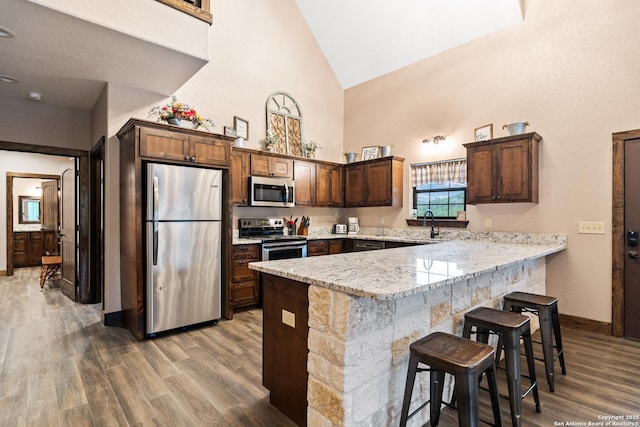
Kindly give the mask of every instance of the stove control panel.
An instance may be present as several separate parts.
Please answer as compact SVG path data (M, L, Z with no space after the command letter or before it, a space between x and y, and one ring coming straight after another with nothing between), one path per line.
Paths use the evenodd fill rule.
M241 218L238 220L239 224L238 229L248 229L271 228L284 228L284 220L281 218Z

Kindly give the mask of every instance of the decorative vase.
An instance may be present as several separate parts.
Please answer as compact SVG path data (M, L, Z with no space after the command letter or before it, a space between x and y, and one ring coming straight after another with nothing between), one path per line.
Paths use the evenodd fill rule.
M266 146L264 147L264 151L270 152L274 152L275 150L275 149L271 144L270 146Z
M304 153L306 158L311 159L315 159L315 151L311 151L307 150Z

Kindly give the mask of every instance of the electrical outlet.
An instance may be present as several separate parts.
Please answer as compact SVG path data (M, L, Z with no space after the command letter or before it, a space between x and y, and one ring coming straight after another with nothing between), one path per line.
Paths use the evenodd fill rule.
M485 218L484 221L484 227L487 228L492 228L492 218Z
M605 222L590 222L580 221L578 224L578 230L579 234L605 234Z
M282 309L282 323L289 326L293 328L295 328L295 314L291 312L284 309Z

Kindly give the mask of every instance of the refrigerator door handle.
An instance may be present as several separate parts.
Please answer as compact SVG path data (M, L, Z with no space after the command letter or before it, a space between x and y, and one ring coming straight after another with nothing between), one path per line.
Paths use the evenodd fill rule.
M158 222L153 222L153 265L156 266L158 262Z
M159 192L158 191L158 177L154 175L153 180L153 203L152 207L153 229L153 265L156 266L158 257L158 214L157 212Z
M157 210L159 201L158 176L154 176L152 186L153 184L153 190L152 188L153 194L152 215L152 220L155 222L159 221L158 220L158 214Z

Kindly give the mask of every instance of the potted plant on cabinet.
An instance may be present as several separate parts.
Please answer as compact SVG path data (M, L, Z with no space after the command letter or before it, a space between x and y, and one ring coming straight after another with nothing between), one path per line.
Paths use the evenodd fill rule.
M301 145L303 156L307 158L314 159L316 150L321 147L319 144L312 140L307 140L309 141L304 140Z
M276 135L270 130L268 130L266 135L261 141L260 139L260 143L265 151L272 152L274 151L276 145L280 142L280 138Z

